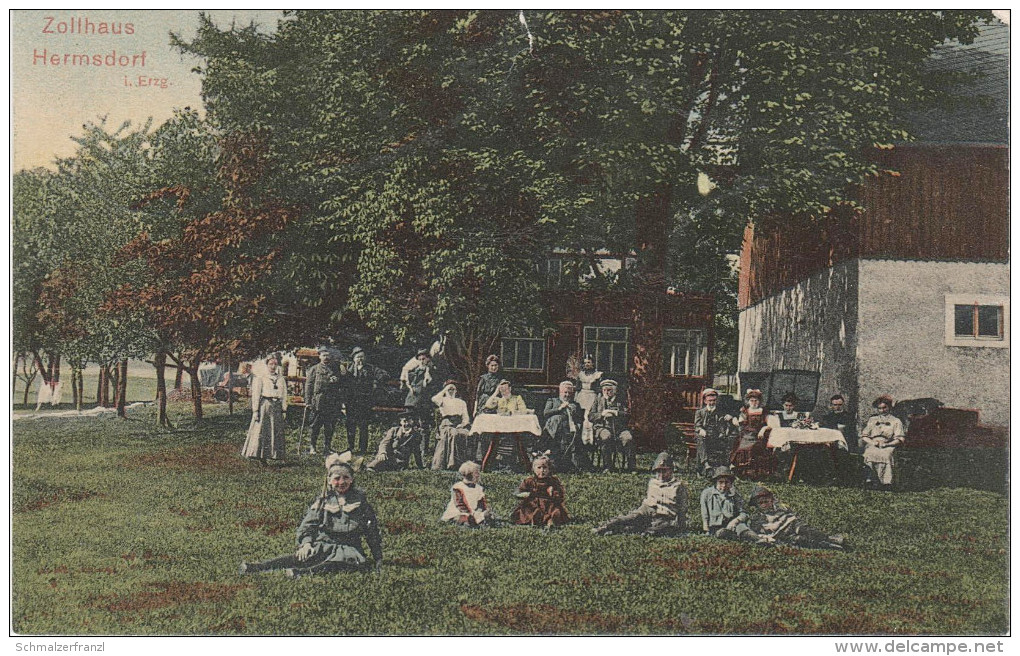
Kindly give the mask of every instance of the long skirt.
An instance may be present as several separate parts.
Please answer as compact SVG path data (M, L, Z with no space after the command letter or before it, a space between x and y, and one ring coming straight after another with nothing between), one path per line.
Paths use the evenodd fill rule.
M438 430L438 439L432 461L431 469L436 470L446 469L451 470L457 470L463 462L472 459L475 450L470 445L470 434L468 430L459 428L448 419L444 419L441 423Z
M870 445L865 448L863 455L864 462L871 469L873 477L883 484L888 485L893 484L893 470L895 466L895 448L878 448Z
M588 421L587 415L588 411L594 403L598 396L598 393L592 390L580 390L576 396L576 401L584 411L584 419L582 427L581 436L582 443L586 445L592 445L594 441L593 425Z
M286 450L285 439L285 425L281 400L272 398L261 398L259 410L259 421L254 413L248 430L246 439L241 451L241 455L249 458L268 459L285 459Z

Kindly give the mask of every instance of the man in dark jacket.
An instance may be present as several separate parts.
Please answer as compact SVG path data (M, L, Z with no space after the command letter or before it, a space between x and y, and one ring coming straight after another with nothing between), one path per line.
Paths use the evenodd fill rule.
M374 402L374 393L380 383L386 380L387 374L380 369L367 363L366 355L362 347L355 347L352 352L352 364L348 367L344 381L346 392L346 415L345 426L347 433L348 449L355 453L355 434L360 432L356 453L363 454L367 452L369 423L372 417L372 409Z
M319 352L320 362L309 369L306 380L304 397L308 409L312 414L311 427L311 443L310 454L316 454L316 446L320 430L323 434L324 438L323 450L325 454L329 454L336 424L341 415L342 397L341 372L332 352L328 347L320 347Z
M618 386L615 380L604 380L600 386L602 395L597 398L586 415L593 428L594 445L601 450L603 471L609 470L613 454L618 451L623 455L625 470L633 471L635 467L635 447L632 434L627 428L629 413L626 400L617 393Z
M543 414L544 421L543 434L538 446L539 451L550 450L557 472L585 472L590 470L591 464L586 451L581 441L581 431L584 419L584 411L574 399L574 384L569 381L562 381L559 386L559 396L547 400Z

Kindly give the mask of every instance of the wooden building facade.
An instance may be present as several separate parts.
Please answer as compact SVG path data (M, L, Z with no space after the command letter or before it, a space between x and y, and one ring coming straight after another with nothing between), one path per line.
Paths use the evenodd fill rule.
M616 379L631 403L631 427L640 450L664 449L666 428L671 423L692 421L701 391L712 379L714 300L711 296L672 293L657 287L636 290L632 292L545 291L545 301L555 325L554 330L546 336L502 335L499 343L503 367L519 389L522 385L535 396L553 395L561 381L573 376L586 354L591 354L604 377Z

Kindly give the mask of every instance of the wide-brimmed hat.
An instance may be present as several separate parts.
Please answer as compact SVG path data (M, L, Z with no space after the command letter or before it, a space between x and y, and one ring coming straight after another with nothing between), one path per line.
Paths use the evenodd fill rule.
M876 408L879 404L884 402L891 409L894 404L892 397L889 395L884 394L879 396L873 401L872 406Z
M723 465L721 466L717 466L713 471L711 479L715 481L721 478L726 478L735 479L735 476L728 466Z
M609 379L601 381L600 388L618 388L618 384L615 380Z
M675 468L673 457L666 451L659 453L651 468L653 472L658 470L667 468L671 469Z

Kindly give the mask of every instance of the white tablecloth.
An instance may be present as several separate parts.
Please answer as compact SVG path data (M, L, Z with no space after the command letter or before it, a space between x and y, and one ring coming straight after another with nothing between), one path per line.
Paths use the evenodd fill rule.
M541 435L541 429L536 414L523 414L504 416L493 414L480 414L474 418L470 431L471 434L492 433L530 433L537 436Z
M846 450L847 446L845 438L838 430L825 428L811 429L782 428L778 427L770 430L767 446L771 448L782 448L796 444L835 444L840 448Z

